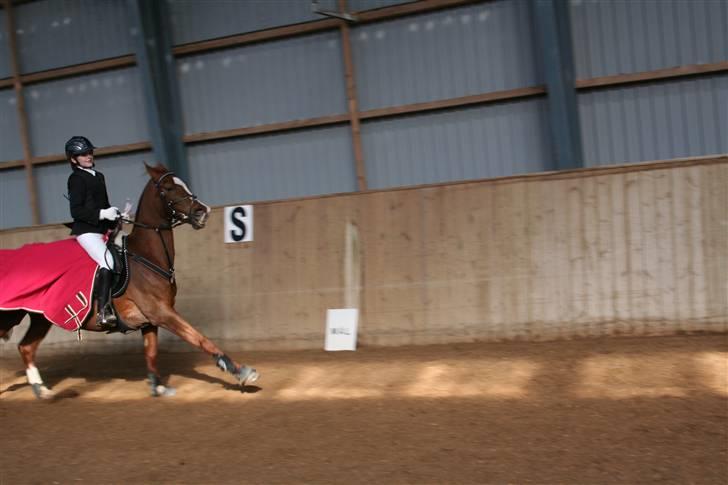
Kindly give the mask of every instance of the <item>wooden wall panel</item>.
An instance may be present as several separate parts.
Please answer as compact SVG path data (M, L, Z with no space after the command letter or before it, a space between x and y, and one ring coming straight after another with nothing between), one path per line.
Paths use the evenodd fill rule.
M361 345L392 345L515 339L537 340L593 336L666 334L685 331L728 330L728 162L724 159L677 166L582 170L573 172L258 204L255 208L254 243L224 244L222 208L214 209L208 227L199 232L187 227L177 229L179 310L201 330L230 350L284 348L322 348L326 309L346 307L347 302L360 301L361 318L359 339ZM0 249L67 237L68 230L56 225L0 232ZM108 338L94 335L81 345L84 351L141 348L139 337ZM48 337L48 350L79 351L75 336L58 330ZM359 250L347 249L347 226L357 229ZM162 341L166 349L188 349L168 334Z

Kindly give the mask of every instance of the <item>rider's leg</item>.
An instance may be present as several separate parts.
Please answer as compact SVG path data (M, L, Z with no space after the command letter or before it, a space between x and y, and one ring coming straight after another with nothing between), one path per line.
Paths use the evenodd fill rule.
M116 325L116 318L109 304L111 288L112 272L114 265L113 259L107 250L106 245L101 234L89 233L78 235L77 240L90 256L99 266L99 270L97 274L97 325L103 329L113 329Z

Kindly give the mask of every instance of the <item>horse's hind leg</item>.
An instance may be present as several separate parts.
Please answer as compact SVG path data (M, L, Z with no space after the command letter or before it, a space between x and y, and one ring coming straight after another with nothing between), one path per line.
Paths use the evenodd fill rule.
M20 323L26 314L26 311L22 310L13 310L11 311L4 311L0 312L0 340L6 341L10 339L14 327Z
M17 347L26 366L26 375L36 397L43 399L52 398L55 393L45 386L38 370L35 364L35 357L37 349L40 343L47 334L51 327L51 323L46 318L39 314L31 314L31 322L29 328L24 337Z

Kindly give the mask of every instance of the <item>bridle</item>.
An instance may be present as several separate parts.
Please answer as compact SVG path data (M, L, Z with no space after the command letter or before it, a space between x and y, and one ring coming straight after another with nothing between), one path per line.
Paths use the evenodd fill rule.
M174 176L174 172L169 171L162 175L154 184L164 204L166 205L169 219L169 225L171 229L185 223L189 223L192 224L192 219L193 203L198 200L197 196L191 194L172 200L167 200L166 193L161 185L164 179L169 176ZM186 200L190 200L190 207L188 213L180 213L175 207L178 203Z
M169 171L162 175L154 184L154 186L161 198L166 208L166 224L162 224L155 226L146 224L123 218L122 217L121 221L142 229L154 230L159 236L163 246L169 269L164 269L142 256L127 251L130 257L144 265L144 266L165 279L169 280L170 284L174 284L175 279L173 262L161 231L171 230L176 227L182 224L187 223L193 224L192 214L194 202L198 200L197 196L192 194L172 200L167 200L167 195L161 184L164 179L169 176L174 176L173 172ZM175 207L180 201L190 200L190 210L186 213L178 211Z

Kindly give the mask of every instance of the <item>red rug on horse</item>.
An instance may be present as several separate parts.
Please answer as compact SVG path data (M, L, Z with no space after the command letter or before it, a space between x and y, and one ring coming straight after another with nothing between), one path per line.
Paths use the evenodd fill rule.
M28 244L17 249L0 249L0 310L25 310L43 314L49 321L65 330L72 331L79 329L91 309L93 283L97 265L74 239L66 239L54 242Z

